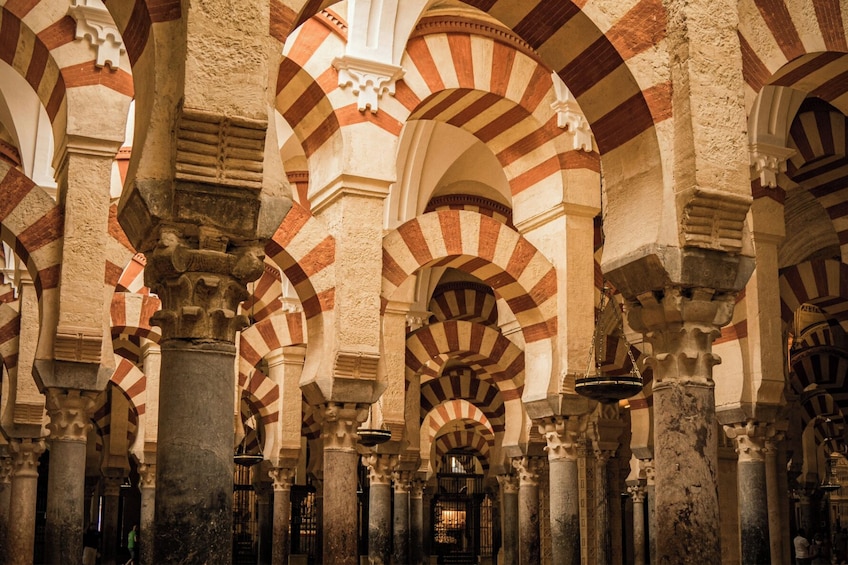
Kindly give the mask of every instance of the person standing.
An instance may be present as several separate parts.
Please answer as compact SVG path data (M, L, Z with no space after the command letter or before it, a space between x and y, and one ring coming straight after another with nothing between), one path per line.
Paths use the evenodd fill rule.
M810 544L805 535L805 531L801 527L798 531L796 536L793 541L795 551L796 565L811 565Z
M138 526L134 525L130 531L128 535L127 543L127 547L130 553L130 558L125 565L137 565L138 545Z

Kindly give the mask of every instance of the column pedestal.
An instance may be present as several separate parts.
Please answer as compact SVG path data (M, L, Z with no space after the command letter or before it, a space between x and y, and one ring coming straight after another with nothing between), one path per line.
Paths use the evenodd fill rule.
M554 563L565 565L580 565L579 487L577 456L577 438L586 430L586 418L571 418L554 418L539 425L539 431L546 438L549 468L549 488L552 558Z
M513 458L513 466L518 471L519 477L518 511L519 525L519 565L541 565L541 544L539 522L539 484L542 462L541 458L533 457Z
M502 539L503 565L518 565L519 561L518 551L519 543L519 504L518 500L519 480L517 476L504 474L496 476L500 486L502 501Z
M90 418L94 405L93 394L48 388L46 402L47 413L50 419L49 425L50 457L45 534L45 557L47 563L75 563L82 554L83 525L85 521L85 467L87 434L92 426Z
M291 482L296 470L290 468L278 467L270 470L269 475L273 481L273 525L271 561L272 565L288 565L290 550L289 534L291 511Z
M391 478L398 460L397 456L385 454L369 454L362 457L363 464L369 467L368 556L370 565L389 565L390 561L392 545L391 500Z
M323 503L323 562L327 565L358 565L358 537L357 462L359 457L356 450L357 435L356 430L359 424L365 420L368 412L367 405L329 403L318 408L322 421L322 438L324 442Z
M32 565L34 555L34 540L38 470L38 460L46 447L44 441L37 439L14 439L9 442L9 449L13 466L11 480L9 514L10 518L7 531L6 562L10 565Z

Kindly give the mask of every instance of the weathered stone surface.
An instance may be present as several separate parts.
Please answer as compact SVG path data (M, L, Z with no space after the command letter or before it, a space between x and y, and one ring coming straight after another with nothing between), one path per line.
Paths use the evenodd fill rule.
M503 565L518 565L519 551L519 502L518 497L519 481L516 475L504 474L497 477L501 488L502 504L502 514L503 524L502 537Z

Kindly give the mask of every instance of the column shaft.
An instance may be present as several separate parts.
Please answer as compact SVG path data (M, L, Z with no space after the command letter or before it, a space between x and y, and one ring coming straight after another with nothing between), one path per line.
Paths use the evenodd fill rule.
M258 547L258 561L259 565L272 565L273 529L273 524L271 514L270 493L265 493L257 497L258 529L259 536Z
M6 541L7 537L7 533L10 526L11 483L11 478L13 467L11 458L5 455L0 457L0 563L7 563L7 558L6 551L7 545Z
M234 430L233 418L234 346L224 341L193 342L188 340L172 339L161 343L162 359L159 408L159 434L157 452L158 477L155 498L155 524L154 563L214 563L224 565L232 562L233 444Z
M408 483L403 483L401 479L396 478L394 494L393 514L393 542L392 563L395 565L405 565L410 563L409 543L410 537L410 497Z
M102 564L109 565L119 562L118 548L121 546L121 533L119 530L119 509L120 489L123 479L120 477L104 477L103 524L101 545L102 549Z
M596 508L597 560L598 564L611 563L612 550L611 546L610 519L608 488L609 479L607 474L609 457L607 452L596 452Z
M156 491L155 484L155 465L142 463L138 466L138 470L140 478L139 489L141 496L141 501L139 527L139 558L142 565L149 565L153 563L153 541L155 537L154 531L155 499Z
M9 514L10 518L7 536L6 562L10 565L29 565L33 564L38 470L38 459L45 449L44 441L25 439L11 441L9 445L14 467L12 472Z
M272 469L269 474L273 480L274 487L273 494L273 523L271 561L272 565L287 565L290 553L290 540L289 531L291 519L291 481L295 470L281 467Z
M518 558L519 536L518 530L519 516L519 509L517 477L510 475L499 475L498 479L501 486L502 500L502 535L503 565L518 565Z
M777 440L770 440L766 442L765 459L765 464L767 499L768 531L769 545L772 565L779 565L783 563L781 531L781 521L782 513L779 487L778 482L777 453Z
M737 468L738 499L739 509L742 556L742 563L746 565L757 565L771 562L768 530L769 524L766 488L766 475L764 461L739 461Z
M386 565L390 564L392 545L392 526L391 477L398 460L397 456L373 453L363 456L363 463L369 467L368 554L370 565Z
M577 459L562 459L549 459L551 528L553 561L565 565L578 565L580 561L579 492Z
M645 529L645 487L640 485L628 487L633 503L633 535L634 565L645 565L646 542Z
M531 457L513 458L513 465L519 472L518 514L519 524L519 564L524 565L541 565L541 544L539 522L539 473L541 465L541 459Z
M410 499L409 508L410 516L409 547L409 562L413 565L424 565L423 557L424 531L423 484L419 481L415 481L410 492Z

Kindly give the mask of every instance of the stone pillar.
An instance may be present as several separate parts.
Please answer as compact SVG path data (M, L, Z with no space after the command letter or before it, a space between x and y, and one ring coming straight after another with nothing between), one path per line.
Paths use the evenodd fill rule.
M628 487L628 492L631 496L633 504L633 536L634 558L634 565L645 565L645 544L646 540L645 531L645 509L646 487L643 485L633 485Z
M273 537L272 500L274 491L269 481L261 480L257 480L254 486L256 495L257 511L257 527L259 538L257 546L258 548L258 565L272 565Z
M392 547L391 500L391 478L399 458L395 455L371 453L362 457L363 464L369 468L369 487L368 538L369 564L374 565L389 565Z
M238 303L247 297L246 284L263 273L262 248L254 242L241 246L217 229L200 226L193 232L163 225L159 227L157 245L148 253L144 279L162 301L162 308L151 317L151 324L160 326L162 331L158 434L156 461L158 475L155 497L155 524L154 563L203 563L230 564L232 559L233 442L234 433L233 402L236 333L248 323L246 316L237 313Z
M393 476L394 484L393 523L392 564L397 565L405 565L410 563L410 506L411 472L407 471L396 471Z
M598 564L611 563L612 549L611 545L610 512L609 508L610 500L609 494L608 463L612 455L611 451L598 449L594 450L596 469L595 477L596 507L596 552Z
M3 446L0 458L0 563L7 563L7 558L6 551L7 545L6 541L7 537L7 533L10 526L11 481L14 467L12 459L6 454L7 446Z
M296 470L292 468L279 467L270 469L269 475L273 481L273 542L271 558L272 565L288 565L290 550L289 533L291 513L291 484Z
M413 565L424 565L424 510L423 501L424 481L420 479L414 479L411 483L409 494L409 562Z
M313 478L312 484L315 488L315 504L314 509L316 520L315 558L316 563L323 563L324 535L323 521L324 519L324 484L323 479L317 477ZM358 534L357 536L357 544L358 542ZM323 476L323 471L320 475Z
M496 476L500 486L502 501L502 550L503 554L502 565L518 565L519 561L518 549L519 545L519 505L518 501L519 481L517 475L507 474Z
M804 529L808 536L817 529L814 516L815 506L816 502L813 496L809 494L800 494L798 503L800 510L799 514L800 522L799 527Z
M119 562L118 548L122 545L121 533L119 529L119 509L120 489L124 477L102 477L104 495L101 550L101 562L105 565L111 565Z
M12 472L9 514L10 518L7 534L6 558L9 565L29 565L33 563L37 486L39 457L45 451L46 445L42 439L14 439L9 442L9 449L13 467Z
M655 474L654 470L653 459L640 460L640 464L645 473L646 479L646 490L648 517L648 529L647 534L649 563L654 565L658 564L656 550L656 525L655 502L656 498L655 491Z
M358 425L365 420L368 412L368 405L329 403L318 408L322 421L322 438L324 443L323 478L323 562L327 565L358 565L358 532L357 467L358 455L356 449Z
M141 542L139 546L139 557L141 565L148 565L153 564L153 543L155 539L154 524L156 481L156 465L143 463L138 465L139 481L139 488L141 496L141 502L139 528L139 538Z
M772 565L779 565L783 563L782 518L782 513L778 474L778 443L783 439L783 434L778 433L773 436L766 438L764 452L767 497L768 529L769 545ZM785 476L786 470L784 465L783 473Z
M518 471L519 479L518 510L519 528L519 564L524 565L541 565L541 543L539 521L539 485L542 462L540 457L526 457L513 458L513 467Z
M741 542L741 558L744 565L756 565L771 562L769 536L769 514L766 479L765 450L765 439L775 432L771 425L750 421L723 426L728 438L735 439L738 456L737 473L737 484Z
M662 292L646 292L638 296L638 302L630 303L628 317L631 327L644 333L652 352L648 360L654 371L654 452L656 483L656 529L664 534L657 536L657 563L717 563L721 562L717 482L717 431L712 367L720 361L711 351L713 341L733 315L734 294L720 294L711 289L698 288L694 289L668 287Z
M577 457L577 442L579 435L586 430L586 419L578 417L562 418L547 419L539 425L539 431L546 438L549 467L549 499L553 562L562 565L578 565L580 561L579 489Z
M46 405L49 422L47 426L50 431L50 457L45 536L46 540L45 555L46 563L76 563L81 561L83 528L85 509L85 469L87 433L92 426L90 419L94 404L94 395L76 390L63 390L52 388L47 390Z

